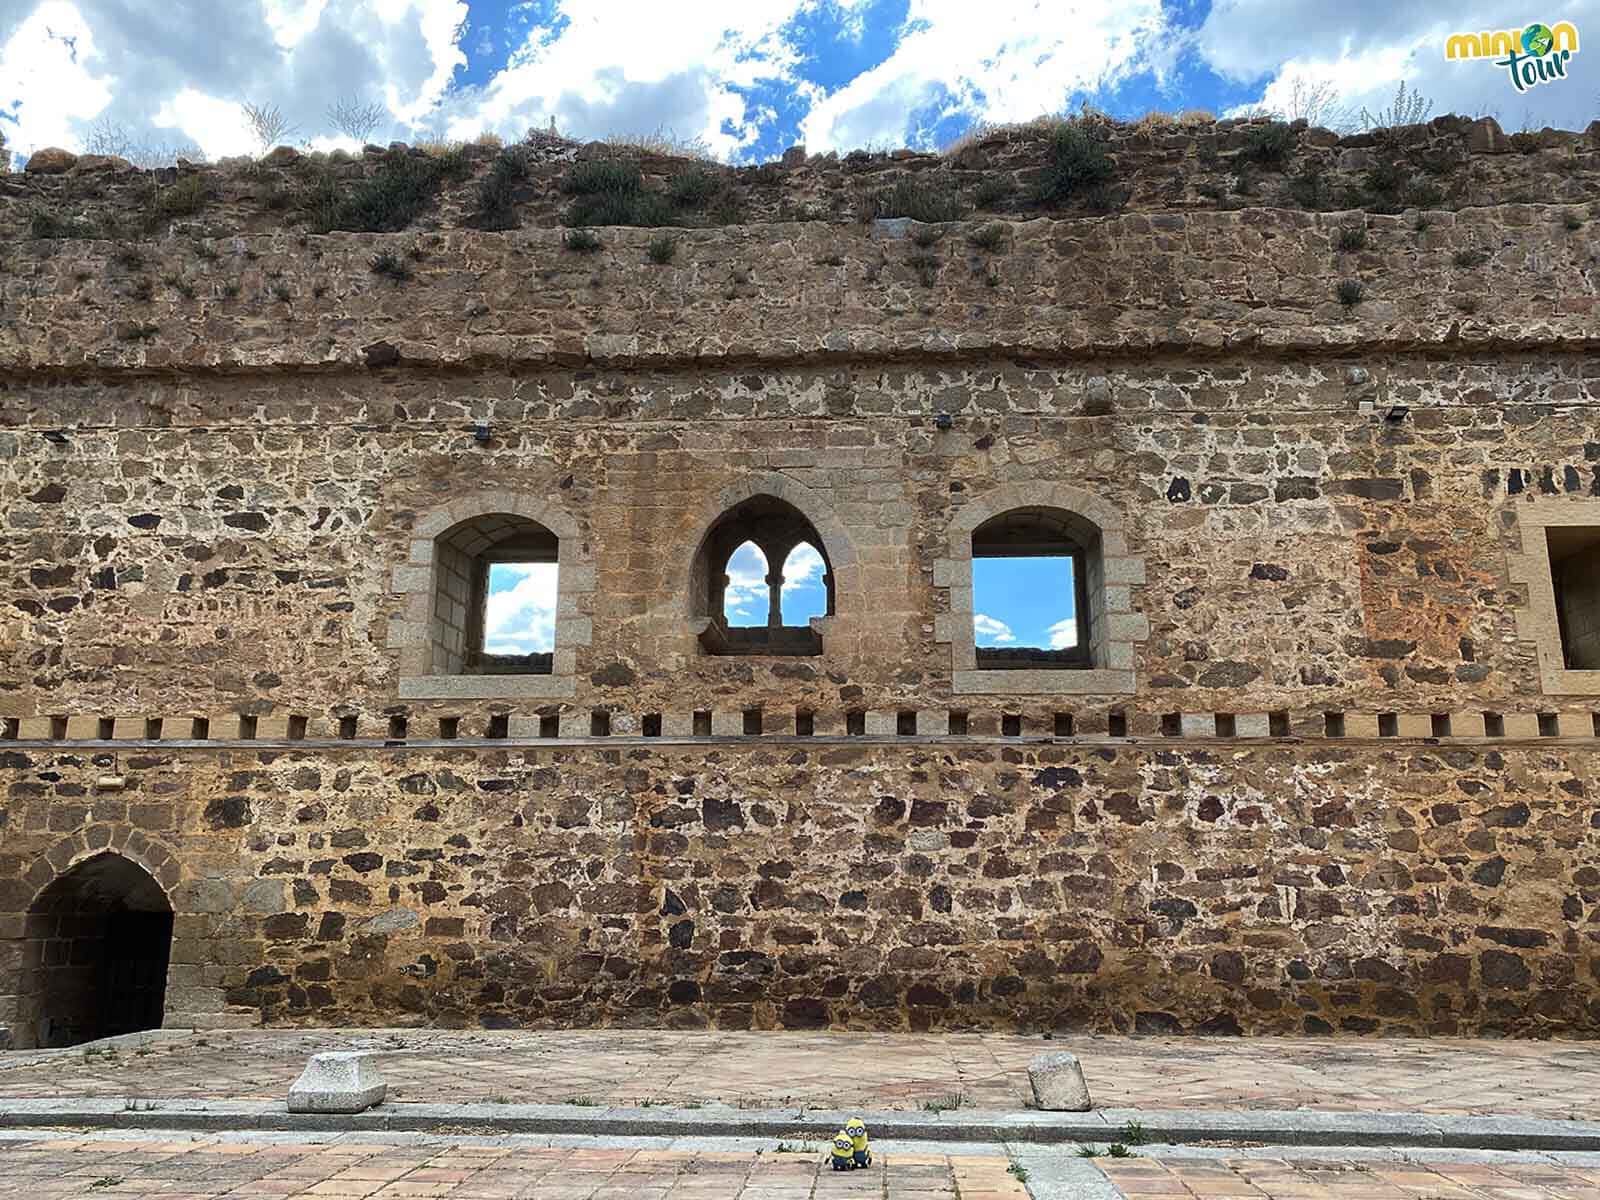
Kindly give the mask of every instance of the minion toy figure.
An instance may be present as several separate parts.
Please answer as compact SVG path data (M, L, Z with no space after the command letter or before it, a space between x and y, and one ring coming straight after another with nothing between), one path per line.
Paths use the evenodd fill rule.
M869 1143L868 1131L860 1117L850 1119L845 1128L845 1132L851 1139L853 1165L858 1168L865 1168L871 1165L872 1158Z
M855 1165L854 1156L854 1144L851 1136L846 1130L842 1129L836 1133L832 1143L831 1157L833 1169L837 1171L847 1171L853 1169Z

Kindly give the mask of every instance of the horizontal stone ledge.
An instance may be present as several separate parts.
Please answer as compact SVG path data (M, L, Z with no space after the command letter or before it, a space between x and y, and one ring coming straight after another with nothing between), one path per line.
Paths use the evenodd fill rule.
M964 1109L936 1113L832 1111L791 1107L753 1110L713 1104L697 1108L456 1103L388 1103L358 1114L289 1113L281 1102L220 1100L141 1100L135 1108L119 1099L15 1099L0 1112L0 1128L168 1129L189 1131L411 1133L625 1137L749 1137L826 1140L849 1116L861 1115L874 1140L1103 1144L1118 1140L1130 1123L1139 1125L1149 1143L1180 1145L1222 1139L1304 1146L1429 1147L1444 1149L1600 1150L1600 1124L1503 1115L1457 1116L1388 1112L1097 1109L1082 1113Z
M946 364L1023 355L1042 364L1136 358L1147 364L1152 354L1187 359L1249 354L1260 362L1276 358L1345 360L1354 350L1366 354L1417 352L1475 357L1487 350L1507 353L1588 354L1600 349L1591 319L1574 317L1569 328L1543 329L1536 338L1495 326L1465 330L1442 318L1418 335L1384 336L1365 326L1309 324L1303 327L1233 323L1226 337L1218 335L1215 322L1204 322L1165 338L999 338L977 344L927 346L920 340L884 347L877 338L860 343L721 353L699 345L648 352L610 353L509 348L493 354L471 353L452 358L407 359L376 369L365 366L361 349L352 345L344 356L312 362L228 360L147 362L132 356L121 362L39 362L0 359L0 380L110 380L136 374L141 380L256 377L266 375L330 375L404 371L434 374L456 374L515 369L684 369L801 368L825 364ZM1057 415L1104 421L1106 415L1072 412ZM381 340L381 327L371 337Z
M433 750L523 747L647 746L710 745L760 747L778 745L990 745L1003 746L1030 745L1111 745L1159 748L1179 745L1314 746L1319 748L1385 746L1427 747L1465 745L1595 748L1597 736L1462 736L1438 737L1366 736L1325 737L1301 735L1221 737L1217 736L1000 734L959 735L949 734L756 734L647 736L636 734L578 736L566 733L558 737L357 738L157 740L23 739L0 741L1 746L20 749L137 750L237 750L251 748L276 751L352 749L369 750Z

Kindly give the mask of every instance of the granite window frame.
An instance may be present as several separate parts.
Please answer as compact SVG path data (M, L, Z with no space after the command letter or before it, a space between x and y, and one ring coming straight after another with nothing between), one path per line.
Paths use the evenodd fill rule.
M818 636L815 658L828 656L830 633L846 620L859 593L860 560L852 538L830 506L815 492L786 475L774 472L754 472L744 475L704 503L691 519L690 527L694 530L694 550L686 556L688 568L682 591L685 626L695 642L694 654L715 657L705 644L714 622L708 551L717 528L744 504L777 500L793 510L810 528L803 540L811 545L824 560L827 615L809 619L808 625ZM791 657L782 653L772 657Z
M955 512L948 527L946 553L933 564L933 587L947 589L948 605L935 619L935 642L949 645L954 695L1127 695L1136 692L1136 646L1149 637L1149 620L1133 608L1133 590L1145 582L1145 559L1130 552L1123 515L1103 498L1071 485L1040 481L1007 484L971 498ZM1083 592L1087 603L1090 655L1088 666L990 669L980 666L973 626L973 535L981 527L1015 510L1051 510L1074 525L1083 555Z
M1562 620L1551 553L1551 530L1566 531L1583 528L1600 529L1600 499L1576 498L1535 500L1510 511L1520 546L1507 554L1507 574L1510 581L1526 587L1527 599L1515 612L1517 637L1534 645L1537 654L1541 694L1600 696L1600 669L1569 669L1562 633Z
M392 585L402 607L398 619L391 621L389 645L399 653L398 697L402 699L481 699L570 698L576 695L578 650L592 643L592 624L588 613L595 584L594 565L576 520L566 510L537 496L507 491L472 493L419 516L413 525L406 563L394 569ZM445 669L439 658L434 629L444 558L440 547L463 525L492 518L537 525L556 538L557 585L554 642L549 673L484 673ZM467 615L467 632L481 628L482 612ZM473 597L474 606L486 602L486 587L477 587Z
M699 637L702 652L709 656L815 657L824 653L823 629L836 611L835 581L825 540L807 516L786 500L761 492L730 507L706 530L696 551L692 602L697 614L708 619ZM769 591L768 618L764 625L734 625L727 617L728 568L734 555L747 544L754 546L766 564L765 582ZM808 546L822 559L825 612L801 626L782 622L784 571L792 554L802 545Z

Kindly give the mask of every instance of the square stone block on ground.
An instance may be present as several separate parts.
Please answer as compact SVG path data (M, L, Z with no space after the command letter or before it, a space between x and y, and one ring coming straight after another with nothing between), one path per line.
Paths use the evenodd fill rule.
M387 1084L379 1073L370 1051L336 1051L314 1054L301 1075L290 1088L288 1095L288 1111L298 1113L356 1113L381 1103L387 1092Z

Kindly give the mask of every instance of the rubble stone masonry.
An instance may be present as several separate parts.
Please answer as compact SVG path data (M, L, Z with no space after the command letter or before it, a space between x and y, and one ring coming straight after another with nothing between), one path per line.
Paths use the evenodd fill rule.
M77 865L115 851L155 877L175 914L164 1019L175 1026L265 1022L1096 1029L1140 1032L1600 1033L1600 670L1586 663L1594 589L1558 592L1552 560L1600 538L1600 223L1564 183L1597 161L1600 128L1509 148L1499 133L1462 122L1428 134L1493 167L1498 196L1465 188L1454 208L1380 215L1271 206L1205 210L1141 184L1117 212L949 222L778 219L681 231L670 263L646 253L655 230L608 228L588 255L547 224L489 233L433 219L401 234L215 233L177 223L132 241L15 238L0 245L0 1011L16 1045L44 1039L28 981L68 933L40 933L40 897ZM970 533L980 518L1029 504L1070 511L1097 529L1095 670L980 670L971 661ZM764 495L796 508L821 535L837 595L816 656L706 654L695 602L697 549L729 508ZM458 674L435 661L439 536L480 514L536 524L560 540L556 645L547 674ZM7 205L58 197L64 176L0 180ZM95 167L111 198L142 173ZM379 254L406 260L409 280L373 272ZM1331 145L1353 171L1365 147Z

